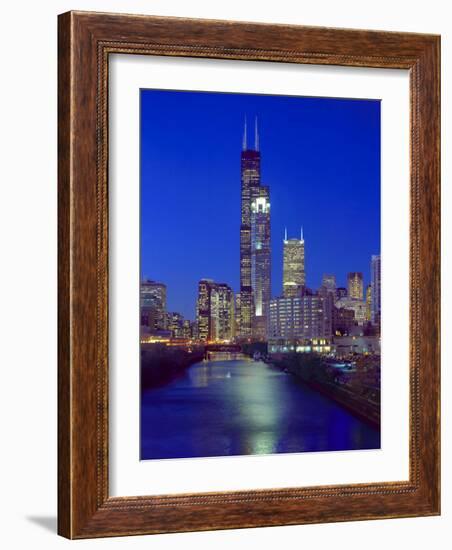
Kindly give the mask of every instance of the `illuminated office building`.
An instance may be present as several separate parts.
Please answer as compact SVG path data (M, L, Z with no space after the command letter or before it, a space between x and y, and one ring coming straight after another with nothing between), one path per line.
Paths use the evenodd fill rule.
M145 280L141 282L140 289L140 324L149 328L150 331L166 330L167 326L166 305L166 285L161 283L150 280Z
M370 283L366 288L366 321L370 322L371 320L372 300L372 286Z
M234 295L232 290L227 284L221 283L217 283L209 279L202 279L199 283L198 288L197 311L197 338L202 342L232 340L235 332L234 305Z
M171 336L174 338L184 338L184 317L180 313L174 312L167 312L167 330L171 331Z
M372 288L371 309L371 320L373 324L379 325L381 316L381 255L372 255L371 260L371 284Z
M183 332L182 337L189 340L193 338L192 329L192 323L190 320L186 319L184 320L183 321L183 326L182 330Z
M252 333L254 338L263 340L267 337L268 319L268 311L271 294L271 264L270 231L270 212L269 189L267 186L259 186L255 192L255 197L252 201L251 206L251 275L253 295L254 313L253 326Z
M270 247L270 213L269 188L261 185L261 157L259 149L259 136L256 118L255 125L254 148L248 147L247 125L245 121L241 159L241 213L240 236L240 307L238 311L238 336L242 339L249 339L255 336L265 338L268 321L267 316L270 293L271 254Z
M363 274L360 272L350 272L347 277L348 287L348 297L352 299L363 300Z
M293 238L289 239L287 237L287 231L286 229L283 245L283 293L284 297L296 297L300 295L301 291L305 284L305 257L303 231L301 230L300 239Z
M269 338L296 339L330 338L332 334L332 309L330 308L331 302L326 299L322 296L317 294L294 297L284 297L275 298L270 301L269 330Z

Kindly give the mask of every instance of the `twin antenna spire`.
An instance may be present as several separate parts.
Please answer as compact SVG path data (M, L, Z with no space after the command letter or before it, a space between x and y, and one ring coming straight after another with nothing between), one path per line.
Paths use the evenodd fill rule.
M255 120L255 137L254 150L259 152L259 142L258 123L258 119L256 115ZM244 130L242 147L244 151L248 150L247 139L247 119L245 115L244 124ZM303 228L301 225L300 236L300 241L304 241L303 232ZM284 240L286 241L288 240L287 233L287 228L285 228L285 235Z
M300 234L300 241L304 241L303 232L303 228L301 225ZM287 227L285 228L284 241L287 241L288 239L287 231Z
M255 132L254 149L255 151L259 151L259 141L258 124L258 120L256 115L255 120ZM248 150L247 141L247 119L245 115L244 127L243 142L242 147L244 151Z

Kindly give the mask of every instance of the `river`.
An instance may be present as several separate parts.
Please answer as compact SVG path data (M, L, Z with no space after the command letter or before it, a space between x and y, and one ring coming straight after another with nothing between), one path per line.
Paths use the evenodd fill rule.
M334 402L307 387L292 376L264 363L238 356L231 360L211 360L194 364L180 377L162 387L145 390L142 395L141 410L141 459L154 459L222 456L364 449L380 448L380 432L360 420Z

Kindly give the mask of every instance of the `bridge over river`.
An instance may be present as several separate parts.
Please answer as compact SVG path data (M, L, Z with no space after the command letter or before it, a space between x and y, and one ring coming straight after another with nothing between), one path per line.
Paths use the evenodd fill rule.
M334 402L302 384L294 377L260 361L254 361L241 355L234 349L230 357L209 355L210 359L192 365L178 378L161 387L143 390L141 412L141 459L152 459L266 454L311 451L325 451L380 448L380 432L360 420ZM209 353L223 351L210 349Z

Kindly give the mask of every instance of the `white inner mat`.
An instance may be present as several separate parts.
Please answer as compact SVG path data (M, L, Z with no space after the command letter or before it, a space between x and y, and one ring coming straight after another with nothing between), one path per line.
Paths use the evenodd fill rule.
M408 480L409 473L409 135L409 71L315 66L290 64L126 55L110 55L110 115L109 188L110 214L110 403L110 495L124 496L311 486L317 485ZM140 195L139 166L140 88L147 88L382 99L382 449L377 450L305 453L269 455L139 461L139 412L140 402L139 379L139 199Z

